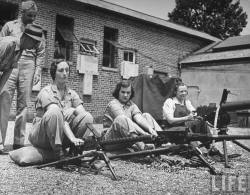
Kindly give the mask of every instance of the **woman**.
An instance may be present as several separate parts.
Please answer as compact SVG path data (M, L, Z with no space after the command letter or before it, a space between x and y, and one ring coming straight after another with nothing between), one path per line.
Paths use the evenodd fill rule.
M199 133L203 134L210 135L212 134L208 125L202 118L197 116L195 108L192 106L191 102L187 98L188 93L186 84L180 82L176 85L174 93L172 97L167 99L164 103L163 108L163 118L166 120L167 124L166 123L167 128L178 128L178 126L185 126L189 128L191 132L195 133ZM210 150L210 142L205 142L204 145L209 150L208 154L211 156L215 156L216 155L220 157L222 157L222 155L219 151L219 150L214 147L213 146ZM196 142L192 142L193 145L197 146L199 144Z
M167 122L167 127L186 126L191 128L193 132L197 133L210 134L212 134L211 133L208 128L207 129L204 121L203 121L201 117L197 117L196 111L194 107L192 106L191 101L187 99L188 92L187 90L187 86L183 83L178 83L175 88L173 96L165 101L163 107L163 117Z
M85 123L93 123L93 118L90 113L86 112L83 106L83 102L78 95L74 90L68 88L67 83L69 75L69 66L67 62L62 59L59 59L51 64L50 72L53 82L53 83L45 87L39 92L35 106L36 108L36 116L34 122L33 131L29 134L29 139L33 146L47 150L53 150L57 159L63 157L63 149L68 147L72 143L75 147L84 143L82 139L85 133L87 128Z
M112 95L113 95L114 99L110 101L105 111L104 118L104 127L109 129L104 134L104 140L126 137L135 137L141 135L153 135L157 136L157 131L162 131L161 127L157 123L151 115L147 113L142 113L137 106L131 99L134 97L134 89L129 80L123 80L117 84L115 89ZM142 142L138 142L134 145L134 149L139 150L149 149L153 147L152 145L147 145ZM129 144L121 144L108 148L111 149L120 149L125 148L129 146Z

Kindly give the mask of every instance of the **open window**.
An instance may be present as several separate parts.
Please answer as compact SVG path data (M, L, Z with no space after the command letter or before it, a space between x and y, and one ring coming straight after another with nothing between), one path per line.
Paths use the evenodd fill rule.
M74 23L74 19L72 18L60 15L57 15L56 20L56 24L55 43L55 56L56 54L56 53L63 54L68 61L72 61L73 47L73 43L74 37L73 33Z
M85 39L81 38L80 40L80 44L79 48L80 46L79 50L81 54L86 55L94 55L94 56L98 54L99 54L99 52L97 48L96 47L96 41L91 40L87 39Z
M13 3L8 2L4 2L0 1L0 32L3 26L6 22L14 19L17 18L18 12L18 5Z
M107 27L104 27L104 34L103 51L103 66L105 67L116 68L116 63L117 49L112 42L117 42L118 38L118 30L116 29L111 28Z

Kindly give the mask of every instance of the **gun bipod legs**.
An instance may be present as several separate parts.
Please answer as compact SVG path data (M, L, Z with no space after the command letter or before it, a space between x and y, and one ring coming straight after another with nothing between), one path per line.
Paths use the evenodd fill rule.
M195 151L195 155L205 164L205 166L209 168L211 174L216 175L217 173L215 169L207 160L203 155L200 149L197 147L191 145L192 149Z

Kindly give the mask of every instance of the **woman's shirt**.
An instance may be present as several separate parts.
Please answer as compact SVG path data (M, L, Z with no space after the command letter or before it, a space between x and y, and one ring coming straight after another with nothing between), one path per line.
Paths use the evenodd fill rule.
M120 115L124 115L131 119L131 121L136 114L141 114L141 112L135 103L134 104L131 100L126 103L127 104L122 104L119 100L115 99L113 99L113 100L109 102L108 106L107 106L104 114L104 118L103 123L104 121L104 127L109 127L112 125L113 121L116 117Z
M176 104L180 104L181 105L185 105L186 107L190 112L195 111L195 109L192 105L190 100L184 100L186 101L182 104L179 101L176 97L172 97L174 98L169 98L164 102L163 109L163 119L173 118L174 117L174 113L176 108Z
M35 105L38 117L41 117L46 110L47 107L51 104L55 104L59 106L62 110L63 113L66 118L73 114L74 111L76 107L83 103L79 96L75 91L68 88L65 89L65 93L63 98L62 99L59 91L56 85L54 85L52 84L45 87L39 92Z

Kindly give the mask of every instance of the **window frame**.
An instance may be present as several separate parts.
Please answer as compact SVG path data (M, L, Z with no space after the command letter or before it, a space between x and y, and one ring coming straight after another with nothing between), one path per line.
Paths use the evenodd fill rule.
M79 53L83 55L93 55L95 56L101 53L99 51L96 47L96 41L91 40L82 38L80 39L79 52Z
M135 58L136 60L136 52L134 50L130 50L126 49L127 50L123 50L123 61L125 61L130 62L135 64L136 62ZM132 61L129 60L130 56L129 58L129 53L132 53L133 54L133 58ZM124 56L127 51L128 55L128 60L125 60L125 56Z

